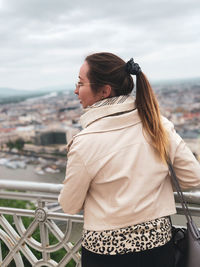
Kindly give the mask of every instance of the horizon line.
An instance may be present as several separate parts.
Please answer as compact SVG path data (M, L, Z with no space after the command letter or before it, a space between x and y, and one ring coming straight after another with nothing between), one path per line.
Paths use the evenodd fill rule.
M48 87L49 89L50 90L73 90L74 85L54 85L52 86L48 85L50 86L45 86L40 88L36 88L30 89L26 88L26 89L10 87L6 86L0 86L0 89L8 89L18 91L31 92L35 91L40 92L38 91L46 90L48 93ZM200 80L200 75L199 77L195 77L181 78L163 79L159 79L153 80L155 79L149 79L152 84L159 83L166 83L190 81ZM135 80L135 77L134 78ZM60 89L59 88L60 86Z

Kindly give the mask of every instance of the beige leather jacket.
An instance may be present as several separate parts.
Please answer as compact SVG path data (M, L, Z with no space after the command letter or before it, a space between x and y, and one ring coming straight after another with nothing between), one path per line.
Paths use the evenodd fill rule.
M127 102L121 104L101 107L87 111L81 118L84 129L78 134L74 138L69 149L66 176L63 188L59 196L59 202L65 213L74 214L84 209L84 228L90 230L102 230L119 228L155 219L164 216L176 213L173 191L168 172L168 167L161 162L147 137L145 137L137 110L135 108L134 100L131 96ZM163 123L169 133L170 141L170 156L182 188L189 188L200 184L200 165L179 135L175 131L172 123L163 117Z

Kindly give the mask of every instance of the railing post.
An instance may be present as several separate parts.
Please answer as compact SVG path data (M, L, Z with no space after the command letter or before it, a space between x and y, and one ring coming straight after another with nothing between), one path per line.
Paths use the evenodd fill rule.
M48 227L47 227L45 222L47 217L47 209L45 209L45 202L39 199L38 202L38 207L36 210L36 215L37 219L39 222L40 237L41 241L42 249L42 257L45 262L49 261L50 259L50 253L47 252L46 249L49 245L49 234Z
M2 253L1 240L0 241L0 262L2 262Z

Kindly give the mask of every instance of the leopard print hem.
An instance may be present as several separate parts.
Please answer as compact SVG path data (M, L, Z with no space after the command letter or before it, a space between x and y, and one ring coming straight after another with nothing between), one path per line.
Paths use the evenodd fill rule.
M83 230L82 242L82 246L88 250L100 254L109 255L124 254L132 252L137 252L146 250L161 246L165 244L170 240L172 236L171 229L171 223L169 217L163 217L151 221L123 228L113 230L95 231L87 230Z

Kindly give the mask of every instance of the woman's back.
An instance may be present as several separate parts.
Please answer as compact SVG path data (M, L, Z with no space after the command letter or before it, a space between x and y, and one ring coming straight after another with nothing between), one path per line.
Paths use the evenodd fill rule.
M171 238L171 226L169 216L176 212L172 187L168 172L167 161L169 155L182 187L186 188L198 185L200 181L200 166L181 138L176 133L171 123L160 115L159 106L150 84L138 65L131 59L126 63L118 57L110 53L97 53L87 57L80 70L79 77L75 92L78 96L82 105L86 109L81 118L83 129L80 133L76 135L68 147L68 160L66 172L66 178L59 199L63 209L67 213L74 214L84 209L84 223L82 259L83 266L92 267L121 266L123 261L123 265L140 267L147 266L173 266L173 246ZM131 74L136 75L136 100L130 95L134 85Z
M77 212L84 206L84 228L87 229L99 230L114 229L150 220L171 214L176 213L172 188L168 171L168 167L159 158L149 139L144 133L140 119L137 112L134 108L134 100L131 96L127 100L129 107L132 100L132 107L129 111L123 112L126 108L126 101L122 104L117 105L118 113L116 114L114 105L109 105L105 107L96 109L94 113L92 109L88 111L82 120L84 126L88 126L76 136L70 148L69 157L73 154L74 170L71 168L67 169L68 184L64 185L73 193L73 205L64 211L68 213ZM186 151L177 149L182 140L175 132L172 125L167 119L163 119L166 128L170 134L171 151L170 156L172 160ZM78 178L70 183L70 178L74 172L80 173ZM184 165L184 156L179 166L174 166L181 170L181 165ZM78 183L82 183L85 189L84 194L81 187ZM186 152L185 160L188 154L192 152ZM185 186L190 187L189 181ZM184 185L184 177L181 178ZM195 181L191 181L193 186ZM196 183L199 183L198 177Z

